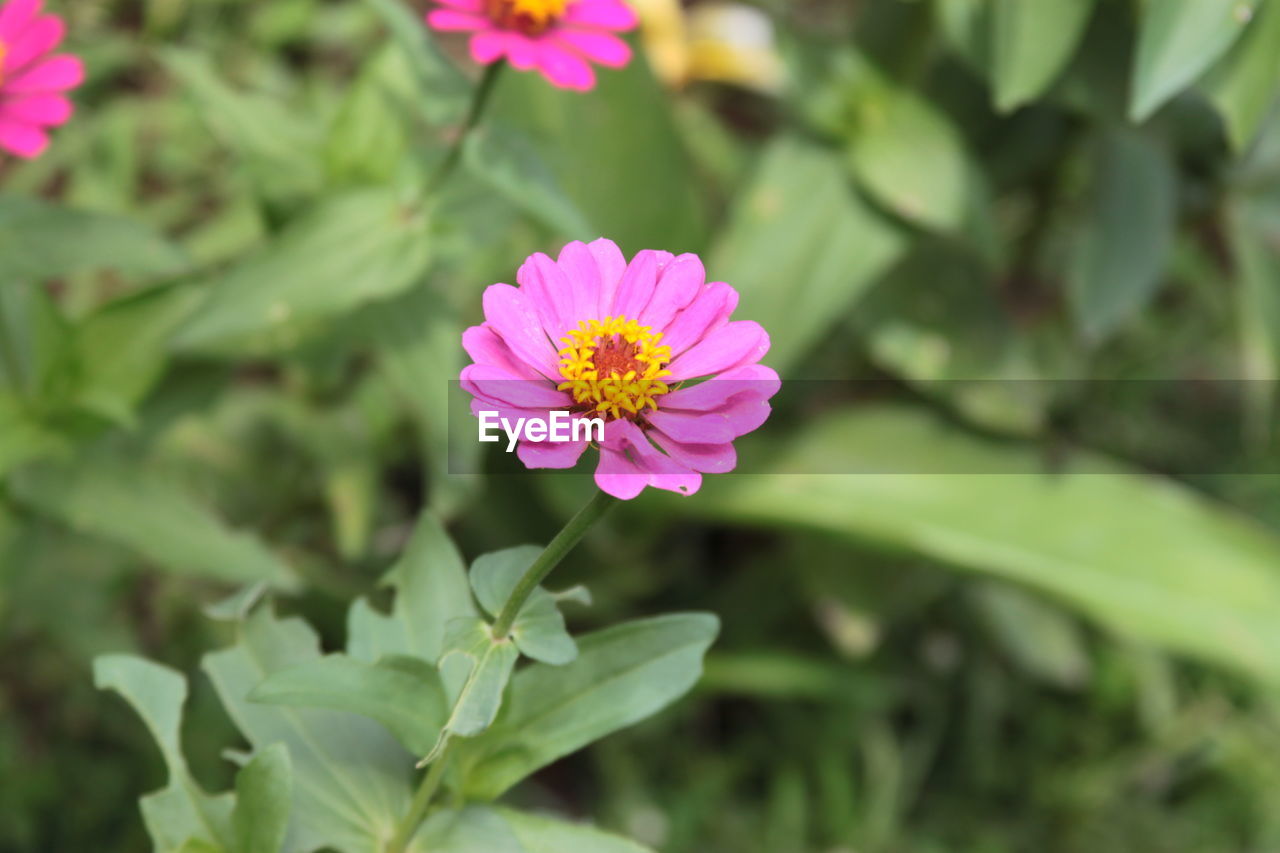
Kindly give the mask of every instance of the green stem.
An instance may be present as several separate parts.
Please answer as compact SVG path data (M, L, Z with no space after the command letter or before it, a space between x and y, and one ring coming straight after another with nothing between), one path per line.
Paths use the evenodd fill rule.
M427 187L428 192L436 190L452 173L460 162L463 152L463 147L478 125L486 107L505 62L499 61L487 65L480 81L475 89L469 110L460 133L447 154L428 182Z
M601 490L563 527L520 579L495 621L492 630L493 637L499 641L507 636L521 608L535 589L586 533L617 500Z
M427 771L405 816L398 825L395 833L386 848L386 853L404 853L425 816L429 805L439 787L444 774L448 752L448 744Z

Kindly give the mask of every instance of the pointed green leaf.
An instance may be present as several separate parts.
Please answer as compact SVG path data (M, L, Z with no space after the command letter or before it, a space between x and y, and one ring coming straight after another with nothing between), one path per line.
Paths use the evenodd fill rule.
M391 616L379 613L361 598L353 604L348 616L348 653L354 658L372 663L387 654L412 655L434 665L442 653L448 624L455 619L477 616L468 583L465 564L439 519L429 511L424 511L401 557L381 582L395 588L396 594Z
M1237 152L1243 152L1257 135L1270 108L1276 102L1280 81L1280 3L1262 3L1257 12L1258 17L1230 51L1203 80L1203 88L1223 116L1229 140Z
M577 649L554 598L540 586L529 596L512 625L511 636L521 653L532 659L555 665L568 663L576 657ZM477 599L490 616L496 618L522 576L542 552L542 548L529 545L486 554L476 559L471 569L470 580Z
M1177 173L1164 147L1131 130L1114 130L1098 140L1094 167L1092 204L1068 272L1069 296L1076 322L1086 338L1096 341L1109 335L1148 303L1160 285L1176 231Z
M1132 472L1097 458L1079 458L1085 474L1046 473L1040 449L979 440L919 412L892 408L835 411L809 425L779 455L767 476L706 482L693 511L744 523L795 526L858 541L888 544L964 569L1024 584L1065 603L1121 635L1134 636L1280 684L1280 574L1280 540L1267 530L1173 482ZM932 471L936 473L811 475L799 471Z
M210 850L233 850L231 824L234 797L230 793L214 796L207 794L191 776L181 749L180 732L182 711L187 695L187 680L179 673L160 665L128 655L105 655L94 660L94 684L99 689L116 691L130 704L143 720L162 752L169 775L168 786L140 800L144 821L156 850L165 853L182 850L190 840L202 843Z
M1193 83L1220 57L1228 50L1252 20L1260 0L1155 0L1144 5L1132 78L1130 116L1135 121L1144 121L1168 100Z
M994 0L994 78L995 100L998 109L1007 112L1040 96L1052 83L1069 61L1081 39L1096 0Z
M464 783L465 791L478 798L494 798L534 771L611 733L654 714L690 689L701 674L703 656L718 632L718 620L710 614L685 613L628 622L579 638L579 658L564 667L536 663L521 670L512 680L507 711L493 728L462 747L462 765L470 768Z
M985 583L973 587L972 597L993 636L1015 664L1029 675L1064 689L1078 688L1087 682L1091 671L1091 664L1079 624L1061 610L1018 588L1003 584Z
M279 853L284 844L292 802L292 768L287 747L282 743L277 743L260 752L238 773L236 781L237 800L232 819L236 843L235 853Z
M357 713L382 723L410 752L420 755L429 752L438 740L446 714L445 695L438 671L421 659L407 656L384 656L374 665L339 654L334 654L273 673L250 692L249 701L280 705L321 708Z
M380 724L355 714L328 710L265 705L248 701L251 690L273 673L320 659L319 638L305 622L295 618L277 619L268 605L259 607L239 627L235 645L205 656L203 665L231 719L257 752L281 742L287 746L294 771L293 805L286 849L309 850L327 847L342 853L384 853L383 847L410 803L411 757Z
M439 668L450 706L449 714L443 729L446 734L471 737L487 729L493 722L502 703L503 694L518 657L518 651L510 639L494 640L487 624L482 620L460 619L450 626L450 633L446 643L447 649L440 659ZM443 745L446 736L442 736L436 751Z

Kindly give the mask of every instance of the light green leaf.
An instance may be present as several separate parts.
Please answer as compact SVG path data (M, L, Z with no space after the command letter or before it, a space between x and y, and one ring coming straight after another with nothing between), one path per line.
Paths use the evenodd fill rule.
M178 247L151 228L137 221L104 213L72 209L37 200L0 194L0 282L9 287L15 279L43 280L85 271L110 270L133 276L152 277L174 274L186 268L188 259Z
M651 853L648 848L623 838L586 825L570 823L557 819L501 808L496 810L507 823L525 853Z
M324 847L343 853L380 853L409 805L412 758L380 724L361 716L338 711L262 705L247 700L251 690L273 673L320 659L319 638L306 623L296 618L276 619L269 606L261 606L240 625L234 646L206 655L202 663L231 719L258 753L280 742L287 746L294 771L293 804L285 851L309 851Z
M839 157L823 148L786 135L768 146L753 182L733 208L729 225L714 250L707 270L712 279L728 281L740 294L739 316L767 322L772 340L768 363L782 371L802 357L851 308L872 282L900 256L907 240L901 230L868 208L854 193Z
M567 664L577 656L577 649L565 626L565 621L553 597L544 589L538 586L528 598L513 623L510 634L520 652L532 659L555 665ZM522 576L542 552L542 548L530 545L507 549L481 556L474 561L470 575L470 582L477 599L488 614L496 619Z
M1155 0L1144 5L1132 78L1130 117L1135 121L1144 121L1168 100L1190 85L1232 46L1254 16L1259 0Z
M1277 379L1280 380L1280 260L1271 241L1271 232L1261 223L1250 203L1238 201L1227 212L1227 222L1237 281L1236 293L1240 334L1240 360L1246 397L1248 438L1257 443L1271 441Z
M488 123L470 135L464 146L464 164L472 175L502 195L566 239L588 240L597 235L578 207L564 192L537 148L529 138L517 131L497 123Z
M1133 636L1280 683L1280 624L1273 618L1280 604L1280 540L1260 527L1170 481L1135 473L1093 457L1076 458L1086 474L1046 473L1039 451L977 440L918 412L884 408L837 411L809 424L776 458L767 476L708 481L692 510L743 523L796 526L854 540L886 543L961 568L1024 584L1071 606L1119 634ZM811 471L922 472L810 475Z
M440 659L439 668L450 707L441 737L430 755L422 763L431 759L444 745L449 735L472 737L487 729L493 722L501 706L504 691L518 657L518 651L510 638L495 640L484 620L458 619L450 626L445 652Z
M1081 39L1095 4L1095 0L995 0L992 24L994 28L994 78L995 102L999 111L1008 112L1039 97L1052 83L1069 61Z
M99 689L116 691L132 706L142 719L162 752L170 779L165 788L142 798L140 804L146 826L156 850L162 853L184 849L190 839L204 843L211 850L232 849L231 819L235 797L229 793L213 796L208 795L191 776L181 749L180 734L182 711L187 695L187 680L179 673L166 667L129 655L104 655L94 660L94 684Z
M405 125L390 98L384 78L390 55L384 51L370 60L358 78L352 85L330 125L323 152L327 176L331 184L389 183L398 170L407 145Z
M393 190L382 188L353 191L326 199L277 238L212 282L210 296L178 334L174 344L183 349L234 351L252 336L264 336L284 346L297 341L297 325L341 315L364 303L401 292L414 284L424 273L430 258L427 219L419 209L402 201Z
M701 673L703 656L718 632L718 620L711 614L685 613L628 622L579 638L579 658L564 667L536 663L519 671L512 680L507 708L498 723L478 738L461 745L461 765L468 768L463 787L471 796L491 800L541 767L659 711L691 688Z
M410 847L411 853L653 853L649 849L623 838L586 825L571 823L550 817L481 805L471 805L460 811L440 811L433 814L416 835Z
M396 594L391 615L379 614L362 597L353 604L348 616L348 652L353 658L371 663L386 655L413 655L434 666L443 651L446 632L450 621L461 618L476 618L477 614L470 591L464 562L438 518L428 510L420 515L414 532L401 557L381 582L395 588Z
M277 743L260 752L236 776L236 806L232 816L236 844L235 853L279 853L284 843L292 801L292 768L287 747L282 743Z
M253 534L232 530L175 482L156 470L138 466L136 461L96 454L88 454L67 463L47 463L24 469L12 478L13 495L22 502L82 533L98 536L133 549L160 568L180 574L212 578L233 583L267 582L278 588L293 588L297 581L292 571Z
M958 129L939 109L913 91L897 85L866 67L865 75L869 81L858 99L858 123L850 144L850 160L855 176L868 193L892 212L925 228L949 233L960 231L970 208L975 172Z
M386 24L393 40L410 64L418 87L418 97L414 100L429 120L437 124L459 119L467 104L470 92L466 79L441 53L435 40L409 6L399 0L364 0Z
M437 741L447 712L443 687L435 667L418 658L403 656L386 656L373 665L337 653L272 673L249 694L250 702L320 708L357 713L382 723L412 753L422 755L430 751Z
M312 195L321 186L320 128L303 115L295 113L279 100L263 94L236 91L222 79L207 56L194 50L170 47L160 54L166 66L193 101L199 116L222 142L234 150L258 194L266 198L291 200Z
M990 631L1015 664L1030 675L1061 688L1079 688L1088 680L1091 670L1091 665L1080 629L1076 623L1060 610L1017 588L1005 584L983 583L973 587L972 596Z
M1227 55L1207 74L1202 83L1204 89L1223 116L1229 140L1237 152L1244 151L1257 135L1270 108L1275 103L1280 82L1280 3L1261 3L1257 13L1258 17Z
M1094 165L1092 206L1068 273L1069 296L1076 323L1087 339L1096 341L1109 335L1148 303L1158 289L1175 235L1177 174L1168 154L1161 146L1130 130L1113 130L1099 140Z

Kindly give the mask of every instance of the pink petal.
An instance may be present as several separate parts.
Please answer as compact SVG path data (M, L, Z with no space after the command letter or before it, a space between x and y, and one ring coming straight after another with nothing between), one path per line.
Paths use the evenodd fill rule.
M756 362L766 354L770 346L769 336L759 324L753 321L733 321L711 332L671 362L668 367L674 380L689 379L716 374L742 365Z
M643 472L622 452L601 447L599 462L593 477L597 485L602 491L622 500L629 500L639 495L643 490L648 481L648 476Z
M718 444L694 444L678 442L656 428L648 433L651 439L678 463L692 470L704 473L726 473L735 469L737 459L735 447L730 443Z
M0 5L0 40L6 44L13 44L22 31L40 10L42 5L41 0L10 0L10 2Z
M56 126L65 123L70 117L73 111L73 107L70 101L61 95L47 94L36 94L16 97L4 105L3 114L20 122L41 126Z
M601 238L588 245L600 271L601 286L597 308L596 318L601 319L611 313L618 287L627 267L625 258L618 246L611 240Z
M574 467L587 447L586 441L573 442L532 442L522 440L517 447L517 454L522 463L529 468L565 469Z
M470 327L463 332L462 339L463 347L475 363L491 365L523 379L545 379L537 371L516 356L498 334L488 325Z
M485 30L493 26L487 18L480 15L449 9L437 9L429 12L426 17L427 23L433 28L440 31L468 31Z
M492 31L481 31L472 36L470 42L470 51L473 59L479 64L489 64L501 58L506 54L508 41L505 34Z
M10 43L8 51L5 55L3 66L7 76L11 76L35 59L48 53L62 40L65 28L61 19L54 16L43 16L36 19L24 29L18 37Z
M729 442L756 429L766 421L772 409L766 400L753 396L746 396L735 399L723 408L707 412L692 412L664 409L646 414L647 421L675 440L689 444L721 444Z
M469 12L484 13L484 0L433 0L438 4Z
M537 313L518 289L506 284L495 284L487 287L483 295L483 308L487 323L492 327L516 356L546 377L554 379L559 377L558 354L547 337Z
M613 306L608 313L615 316L623 316L632 320L637 319L652 297L657 281L657 260L654 252L647 250L640 252L634 257L623 275L618 287Z
M540 66L539 48L534 40L520 33L508 31L506 35L506 56L511 65L518 70L525 71L531 70Z
M590 65L578 55L558 46L553 41L543 39L533 43L536 53L536 65L543 75L553 84L562 88L578 91L588 91L595 86L595 74Z
M629 421L618 421L623 426L621 432L624 441L628 447L631 457L639 468L648 474L648 485L658 488L688 495L697 491L701 483L701 476L655 448L646 435L637 427Z
M688 306L679 313L666 329L662 343L671 347L672 354L677 357L711 331L725 324L737 305L738 295L733 288L723 282L714 282L706 285Z
M500 368L484 365L473 364L463 369L460 376L464 386L470 393L519 408L554 410L566 408L573 402L568 393L559 391L547 380L531 380L521 379Z
M705 283L705 270L701 261L695 254L685 254L664 265L661 270L651 300L639 316L640 323L660 332L670 324L677 312L684 308L698 295Z
M569 279L562 269L546 255L539 252L528 257L518 270L517 281L530 304L534 307L542 321L543 327L556 346L560 346L560 338L581 319L574 315L575 294Z
M4 84L4 89L10 93L49 92L64 90L78 85L84 78L83 64L78 57L67 55L58 55L46 59L25 69Z
M556 262L572 285L573 303L571 311L575 324L583 320L597 319L596 312L601 285L599 268L589 246L579 241L574 241L563 247Z
M698 411L710 411L722 408L738 396L751 396L757 399L766 400L774 396L780 388L780 380L774 370L765 366L756 364L740 367L703 382L677 389L662 398L661 405L664 410Z
M0 117L0 148L4 149L19 157L32 158L39 156L46 148L48 144L48 135L42 130L32 125L13 120L7 117Z
M570 48L579 52L589 59L607 67L620 68L628 64L632 57L631 48L625 41L609 33L563 28L556 33L556 40Z
M566 24L571 24L622 31L633 29L639 24L636 13L623 3L612 0L580 0L570 6L563 20Z

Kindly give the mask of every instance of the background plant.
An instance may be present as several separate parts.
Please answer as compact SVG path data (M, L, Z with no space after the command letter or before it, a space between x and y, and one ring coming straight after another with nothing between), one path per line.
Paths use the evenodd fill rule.
M724 623L696 692L655 719L546 768L506 795L508 805L585 817L660 850L1269 849L1276 845L1278 590L1274 477L1216 475L1245 468L1220 448L1238 448L1266 473L1275 361L1277 7L1267 0L761 3L774 23L788 83L772 96L704 82L666 92L637 61L586 97L507 74L455 177L425 201L421 190L466 112L471 86L408 7L388 0L65 3L71 41L90 69L76 118L39 162L0 166L0 434L3 661L1 845L13 849L137 849L148 844L134 798L191 777L205 792L274 785L286 759L219 701L216 668L265 632L302 657L327 649L370 664L347 620L355 599L373 595L382 628L399 599L376 581L403 551L423 505L445 522L467 557L546 538L587 496L571 478L517 476L497 457L482 480L447 477L445 383L462 363L457 330L478 318L478 292L532 250L606 234L624 247L698 251L774 337L769 363L789 379L877 378L874 398L832 399L829 385L789 381L767 431L742 458L777 456L772 476L719 478L690 501L649 494L615 514L562 567L564 585L589 582L595 606L565 609L580 652L598 628L677 609L716 612ZM1237 397L1203 399L1197 422L1170 420L1152 383L1114 382L1100 399L1045 380L1155 378L1246 378ZM191 678L176 760L182 676L110 656L97 664L100 684L147 695L169 770L126 705L92 688L91 659L104 652L143 654ZM1041 479L972 474L1038 465L1042 442L1066 436L1108 456L1089 475ZM909 477L799 476L817 460L934 470ZM243 597L204 617L197 608L265 584L277 601L246 612ZM240 771L219 753L237 742L258 754ZM319 779L289 750L295 793ZM382 724L369 724L370 751L399 749ZM976 377L1027 380L974 386L944 380ZM1162 476L1172 458L1196 476Z

